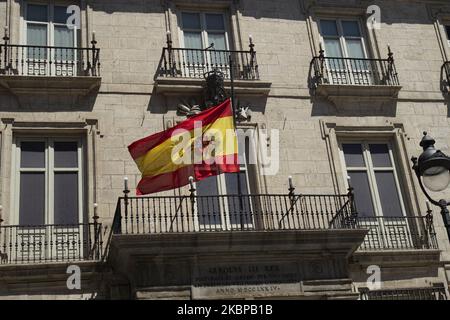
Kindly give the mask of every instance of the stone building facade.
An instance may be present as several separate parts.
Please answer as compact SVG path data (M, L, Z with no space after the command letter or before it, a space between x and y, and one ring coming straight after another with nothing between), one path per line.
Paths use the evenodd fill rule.
M450 5L447 0L345 0L144 0L113 1L97 0L0 0L0 23L6 26L0 49L0 203L2 207L0 234L0 299L132 299L285 298L304 299L445 298L448 290L450 261L449 239L438 209L428 210L409 158L420 155L419 143L425 130L437 140L437 147L447 151L450 143L449 99ZM236 105L251 110L238 120L238 125L273 151L270 164L259 154L256 162L243 165L240 176L242 197L235 197L236 175L223 176L177 190L140 198L124 192L124 176L133 191L141 176L126 147L135 140L166 129L185 119L187 114L205 106L205 73L216 68L224 74L226 93L230 94L230 55L234 62ZM67 288L68 266L79 266L82 278L80 290ZM380 13L380 24L369 22ZM450 191L436 196L450 198Z

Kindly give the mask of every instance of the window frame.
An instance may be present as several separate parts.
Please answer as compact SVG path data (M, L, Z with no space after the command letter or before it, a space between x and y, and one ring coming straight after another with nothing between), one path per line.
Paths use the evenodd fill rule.
M20 225L20 172L45 172L45 202L44 225L53 225L55 220L54 199L54 184L55 172L78 172L78 224L85 223L85 208L84 204L85 198L85 176L84 151L85 147L83 142L83 138L79 136L41 136L43 137L20 135L13 138L12 153L12 181L14 193L13 196L12 225ZM21 169L21 143L25 141L40 141L45 143L45 168L38 171L34 168ZM54 142L64 142L66 141L77 142L77 154L78 168L56 168L54 164Z
M181 48L189 49L185 45L184 31L191 32L196 32L200 31L201 35L201 42L204 49L208 47L211 43L208 37L208 30L206 24L206 14L217 14L222 16L224 24L224 28L225 42L226 50L230 50L229 26L227 19L227 15L225 12L204 10L183 10L183 9L178 12L177 16L178 22L178 31L180 40L180 44ZM194 13L200 15L200 29L194 29L184 28L182 14L185 13ZM213 32L217 32L220 30L210 30Z
M391 217L383 215L382 203L378 186L375 174L378 171L386 171L393 172L395 184L397 191L403 218L407 216L406 204L402 186L399 178L397 164L392 142L391 140L369 139L346 138L342 139L339 139L339 153L342 166L342 171L344 174L344 179L346 188L349 188L348 180L347 177L349 177L348 172L355 171L366 171L368 177L369 187L372 199L372 204L374 211L374 217ZM365 167L347 167L343 147L344 144L359 144L362 146L363 156ZM375 167L373 163L369 147L370 144L383 144L388 146L389 156L392 167Z
M323 49L325 52L325 56L327 57L325 42L325 38L335 38L337 37L324 36L322 32L321 21L326 20L331 20L336 22L337 29L338 33L337 39L339 40L340 46L341 51L343 56L342 58L349 58L347 45L346 38L357 39L361 40L364 55L364 59L370 58L366 41L366 34L364 29L359 18L331 17L320 17L317 24L319 33L320 41L323 45ZM360 33L360 37L345 37L343 32L342 21L350 21L357 22L359 29Z
M34 24L43 25L47 26L47 42L46 46L51 47L55 47L55 26L67 26L67 24L59 23L55 22L54 15L55 7L60 6L66 7L65 3L60 3L56 1L49 1L44 3L35 1L28 1L23 3L23 9L21 17L22 23L21 33L22 35L21 39L22 39L21 43L27 46L28 38L27 32L29 23ZM35 5L46 6L47 10L48 20L47 22L37 21L28 21L28 5ZM76 48L78 43L77 34L78 33L76 29L72 29L73 35L73 47Z

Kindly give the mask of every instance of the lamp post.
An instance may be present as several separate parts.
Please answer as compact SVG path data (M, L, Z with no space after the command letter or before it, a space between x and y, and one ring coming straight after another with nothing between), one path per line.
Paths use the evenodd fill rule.
M435 148L435 140L426 133L425 131L420 145L423 149L423 153L418 158L414 157L411 159L413 163L413 169L415 172L419 182L420 187L427 198L432 204L440 207L443 220L450 241L450 214L447 206L450 205L450 202L444 199L438 200L433 199L427 191L427 189L436 192L444 191L450 184L450 157Z

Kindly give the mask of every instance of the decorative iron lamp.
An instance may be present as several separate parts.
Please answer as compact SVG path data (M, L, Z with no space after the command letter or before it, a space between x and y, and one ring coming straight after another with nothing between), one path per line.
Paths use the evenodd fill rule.
M426 133L425 131L420 145L423 149L423 153L418 158L414 157L411 159L413 163L413 167L419 182L419 184L423 192L429 201L440 208L449 239L450 239L450 215L447 207L450 203L446 200L440 200L438 201L432 198L427 191L427 189L434 192L440 192L445 190L450 184L450 157L435 148L435 140Z

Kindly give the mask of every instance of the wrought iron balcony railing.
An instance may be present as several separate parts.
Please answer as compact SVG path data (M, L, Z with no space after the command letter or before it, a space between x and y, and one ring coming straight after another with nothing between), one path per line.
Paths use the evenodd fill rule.
M91 48L61 47L22 45L15 45L6 43L0 46L0 75L38 76L61 77L100 77L100 49L95 47L95 43Z
M420 249L438 249L436 234L434 227L432 215L430 214L424 217L358 217L358 227L370 229L364 241L360 247L361 251L380 250L397 250Z
M374 290L372 291L367 288L360 289L360 300L447 300L447 297L445 289L443 285L440 286L420 288L408 288L404 289L384 290Z
M331 57L325 57L322 49L319 56L314 57L311 63L311 72L314 72L311 76L311 87L314 88L322 84L347 85L358 85L367 86L371 85L394 86L399 86L399 80L391 50L387 59L369 59L353 58Z
M233 75L236 80L259 80L259 70L253 43L250 43L250 51L240 51L205 49L173 48L168 40L168 46L163 49L162 54L158 68L157 77L174 78L199 78L203 79L205 74L214 70L218 70L223 73L225 79L230 79L231 72L233 70ZM233 62L231 71L230 63L230 58Z
M254 195L180 196L129 197L127 196L119 198L114 219L114 234L144 234L243 231L318 230L352 228L356 227L352 198L347 195L294 195Z
M447 82L443 84L443 88L441 89L445 92L448 92L450 88L450 61L446 61L443 65L441 71L441 77L444 82L446 81Z
M102 236L102 227L101 223L84 223L86 224L64 225L10 226L0 226L0 264L29 264L55 262L70 262L90 260L96 261L101 259L103 243Z

